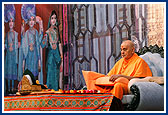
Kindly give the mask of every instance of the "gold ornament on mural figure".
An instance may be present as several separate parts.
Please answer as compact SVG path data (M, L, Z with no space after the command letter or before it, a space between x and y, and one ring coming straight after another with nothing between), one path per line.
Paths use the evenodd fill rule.
M55 30L54 32L54 30L50 28L49 37L50 42L52 49L56 50L55 49L57 48L57 44L56 46L57 43L57 39L58 40L56 36L57 34ZM52 40L51 34L52 34L54 38Z
M9 46L9 50L10 52L13 51L13 46L12 48L13 44L14 43L10 43Z
M34 49L34 48L32 43L28 44L30 45L30 51L33 51Z

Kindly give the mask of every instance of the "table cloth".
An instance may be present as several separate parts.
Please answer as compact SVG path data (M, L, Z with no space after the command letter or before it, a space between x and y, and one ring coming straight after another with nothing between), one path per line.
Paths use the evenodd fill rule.
M4 111L108 111L110 107L113 97L113 95L109 93L104 93L86 94L80 94L76 93L78 94L46 94L34 95L16 96L5 96L4 99Z

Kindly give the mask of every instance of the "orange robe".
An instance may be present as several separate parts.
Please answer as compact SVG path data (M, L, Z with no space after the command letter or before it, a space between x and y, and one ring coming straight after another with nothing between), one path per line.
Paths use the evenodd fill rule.
M108 75L110 79L110 77L111 75L120 74L128 76L137 77L143 77L152 76L152 73L147 63L135 53L134 54L129 60L125 60L124 58L120 59L114 66L107 75ZM106 76L106 75L90 71L82 71L84 76L87 87L88 90L94 89L99 90L104 93L111 93L116 97L120 99L122 99L123 95L128 93L128 83L130 81L125 78L120 77L118 81L118 79L114 82L114 86L99 86L95 84L96 79L102 77ZM124 80L124 84L123 82Z

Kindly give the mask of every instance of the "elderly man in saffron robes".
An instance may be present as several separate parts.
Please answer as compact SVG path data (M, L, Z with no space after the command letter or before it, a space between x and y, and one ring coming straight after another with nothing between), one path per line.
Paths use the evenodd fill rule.
M95 72L83 71L83 74L86 82L87 88L88 89L94 89L99 90L104 93L112 93L114 96L114 98L120 101L122 100L123 95L128 93L128 83L131 79L136 77L137 78L143 77L152 76L152 73L147 63L135 53L135 49L134 44L132 41L128 40L124 41L123 41L121 45L121 54L122 58L117 62L107 75L100 74ZM97 79L103 80L106 82L110 83L110 82L114 84L114 86L110 86L104 85L105 86L99 85L97 85L96 82Z

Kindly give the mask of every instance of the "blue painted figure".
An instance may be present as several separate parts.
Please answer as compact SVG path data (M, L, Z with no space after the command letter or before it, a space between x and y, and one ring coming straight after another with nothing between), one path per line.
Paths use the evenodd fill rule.
M40 49L40 45L43 35L43 33L41 29L39 33L38 32L34 27L34 26L36 22L36 12L35 5L31 4L24 4L23 6L22 4L21 13L22 17L27 24L28 22L29 28L23 35L24 35L22 39L22 46L21 46L23 53L23 72L27 69L31 71L36 78L37 80L38 78L39 72L41 69L41 64Z
M10 4L6 4L8 5L5 5L5 10L4 12L5 16L4 14L5 22L8 23L9 21L9 28L10 30L6 33L5 42L5 49L6 53L5 58L5 65L4 63L5 69L4 69L5 71L5 79L8 80L8 88L9 89L5 89L9 91L10 90L14 90L14 80L17 80L17 74L18 68L17 70L18 58L18 33L14 30L14 26L15 16L16 13L14 5ZM10 80L12 80L12 89L10 85L10 84ZM6 86L4 87L6 88Z
M63 55L62 54L62 49L60 41L58 28L57 17L55 10L53 10L50 16L48 24L48 30L47 30L43 40L41 44L41 45L43 49L46 45L47 50L46 55L47 60L46 63L47 79L47 87L50 89L54 89L56 92L59 88L59 78L60 68L61 60Z

